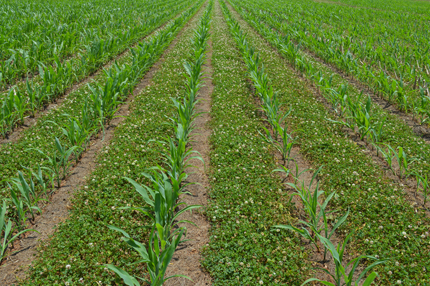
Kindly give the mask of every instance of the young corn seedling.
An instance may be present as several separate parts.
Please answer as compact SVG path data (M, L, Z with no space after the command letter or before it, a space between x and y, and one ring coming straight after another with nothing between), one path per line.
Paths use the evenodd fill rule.
M45 195L47 199L49 197L47 192L48 186L46 182L45 181L44 176L42 172L42 168L41 167L39 163L38 166L37 172L32 171L30 168L23 167L27 170L31 171L32 175L35 177L38 184L42 189L42 191Z
M423 207L424 205L425 207L428 196L430 190L429 185L428 175L427 174L423 175L420 175L416 173L414 173L415 178L416 176L417 184L417 190L415 194L416 197L418 191L419 191L420 186L421 184L421 189L424 196L424 198Z
M122 277L124 283L129 286L141 286L137 279L138 279L150 284L152 286L161 286L169 279L175 277L182 277L192 280L186 276L177 274L166 278L164 277L168 266L173 256L174 252L181 241L182 236L185 229L181 229L171 242L165 238L160 230L161 226L157 224L152 227L152 229L149 242L147 247L131 238L129 234L122 230L115 227L109 226L112 230L120 232L125 236L121 238L142 257L137 263L146 263L150 278L149 282L147 279L139 277L134 277L125 271L110 264L104 265L108 268L116 273L121 279Z
M410 158L406 153L402 147L398 147L398 151L394 150L390 145L386 144L383 145L386 145L389 151L389 154L393 154L393 158L395 158L398 164L399 168L399 172L398 176L402 179L407 177L411 174L409 170L410 166L413 162L417 160L416 158ZM396 176L396 172L392 169L393 172Z
M28 105L27 101L23 96L21 92L17 89L12 89L11 92L13 91L14 93L13 97L14 101L14 107L19 118L20 123L23 124L24 124L24 116L25 114L28 110L27 105Z
M34 220L34 210L39 211L37 212L42 213L41 209L37 206L38 202L45 199L40 198L36 191L34 182L31 177L30 180L30 184L28 184L23 175L21 171L18 171L19 178L12 178L11 181L14 185L20 192L21 196L21 200L27 207L32 217L33 222ZM11 188L13 187L9 185L10 189Z
M163 228L164 237L169 238L177 232L179 228L174 231L171 230L180 223L189 222L187 221L177 221L177 218L186 211L202 207L198 205L187 206L181 210L175 213L175 211L180 205L184 205L186 203L177 203L179 196L185 193L180 185L182 181L188 177L184 172L179 181L172 177L169 178L165 173L154 170L153 174L142 173L143 175L151 180L152 184L152 188L148 187L144 185L142 186L130 178L124 178L134 186L136 191L141 195L143 199L148 205L148 207L124 207L120 209L129 209L138 211L152 219L154 224L160 224Z
M15 103L13 91L15 91L12 89L9 93L4 99L1 111L2 127L3 138L7 136L8 132L12 131L19 118L18 118L15 107Z
M15 223L19 230L22 230L26 228L26 223L28 219L27 216L28 209L26 209L23 200L19 199L15 189L9 185L11 197L9 200L11 201L14 207L15 216L13 218L15 222Z
M15 228L13 228L12 223L6 216L6 203L7 202L3 201L3 207L0 207L0 234L2 234L1 239L0 262L2 262L6 255L6 252L10 245L12 245L14 241L18 239L22 234L26 232L33 231L37 232L38 231L32 229L28 229L22 230L17 233L13 235Z
M348 241L353 233L350 233L345 239L343 243L338 245L337 248L334 246L330 240L318 234L317 235L318 238L325 247L329 250L332 255L333 259L335 263L335 273L330 273L326 268L319 268L323 271L331 276L335 282L324 281L316 278L311 278L305 281L302 285L307 284L311 282L319 282L324 285L331 286L356 286L360 285L367 286L371 285L377 276L377 272L372 272L364 281L362 285L360 282L363 279L367 272L374 268L376 266L384 263L388 261L388 259L378 260L374 257L366 255L362 255L352 260L346 264L344 262L344 252ZM369 259L376 260L376 262L372 263L361 272L356 280L354 282L354 275L360 262L363 259ZM352 268L348 274L347 274L346 270L350 265Z
M291 195L296 195L300 197L302 204L303 202L304 209L308 217L307 221L300 220L299 223L304 225L308 228L302 227L300 228L290 225L276 225L272 227L283 229L286 229L294 231L302 235L305 239L309 239L316 247L318 252L320 251L318 243L316 239L316 235L320 233L324 228L327 235L328 231L326 228L327 226L326 224L320 225L320 220L325 217L326 213L326 207L328 203L334 195L335 193L330 194L326 199L322 205L318 202L319 197L323 194L323 191L319 191L319 182L316 183L315 189L311 192L312 185L318 174L322 170L322 165L314 174L308 187L304 186L304 181L301 182L301 186L297 186L296 184L288 183L287 184L295 189L295 193ZM311 229L310 233L307 228Z
M35 117L35 111L41 107L43 103L43 101L45 97L42 93L42 89L36 86L31 86L29 81L27 78L26 83L26 89L29 100L29 109L31 113L31 117Z
M85 129L84 125L80 123L77 119L72 117L69 120L68 124L63 124L61 128L62 132L67 138L69 140L70 146L78 146L77 150L75 153L75 159L77 163L81 154L85 148L90 136L90 130ZM56 125L59 126L56 122L50 121L46 121Z
M58 139L59 138L55 138L55 145L57 150L50 155L50 156L38 149L32 148L28 150L36 150L41 154L48 160L50 167L42 167L45 169L51 171L54 175L57 181L57 187L60 188L61 180L65 178L71 165L70 161L69 159L71 155L78 147L76 146L67 149L65 146L63 147Z

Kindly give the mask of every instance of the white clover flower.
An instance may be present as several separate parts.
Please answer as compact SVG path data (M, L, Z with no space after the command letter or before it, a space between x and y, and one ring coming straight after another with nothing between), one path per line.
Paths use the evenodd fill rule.
M388 275L392 275L392 271L388 271Z
M66 267L66 269L70 269L71 267L71 265L67 264Z
M262 279L261 281L260 279L259 284L262 285L263 283Z
M402 235L405 236L408 234L406 232L402 232Z
M398 285L402 284L402 281L401 280L397 280L397 284L400 284Z

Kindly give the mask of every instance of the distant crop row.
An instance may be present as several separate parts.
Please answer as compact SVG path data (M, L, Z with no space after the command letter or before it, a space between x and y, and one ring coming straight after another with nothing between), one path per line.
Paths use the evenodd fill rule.
M59 59L57 55L55 57L55 66L38 64L39 75L31 80L26 79L26 82L13 87L7 92L1 95L0 110L0 128L1 136L5 137L17 127L23 124L25 116L34 116L38 110L42 110L49 103L54 101L75 83L80 81L95 71L103 64L119 53L127 49L130 45L151 32L168 19L189 5L186 3L180 3L166 11L163 5L157 5L157 9L153 9L147 18L144 19L144 24L137 26L121 36L118 35L103 39L98 38L89 46L85 52L78 57L64 62Z
M157 9L178 5L178 1L168 1L157 3L134 1L128 1L126 6L120 6L117 1L111 2L75 2L71 4L66 1L57 3L51 3L35 1L31 4L14 1L1 4L0 12L2 16L0 20L0 89L12 84L17 80L33 74L39 72L40 68L71 57L81 58L80 54L95 52L106 42L113 42L117 39L126 44L142 33L148 24L148 20L158 13Z
M399 109L420 118L422 123L428 122L430 118L430 47L428 41L428 28L425 21L419 22L423 27L409 27L413 22L404 21L400 18L395 19L382 17L378 18L371 15L369 21L363 21L362 10L353 9L335 8L328 6L311 4L306 5L299 1L284 5L276 1L253 1L246 4L245 9L274 29L280 31L285 39L294 44L297 49L307 49L328 63L368 85L378 94L393 104L397 105ZM349 16L340 21L336 15L341 15ZM329 25L325 23L327 18L331 19ZM384 31L374 31L375 26ZM400 40L403 35L408 35L406 39ZM409 35L409 29L414 30L413 34ZM372 26L372 32L368 31Z
M88 148L88 141L102 131L104 137L104 128L114 117L115 113L153 63L157 60L166 46L173 38L179 27L183 25L183 21L193 13L193 9L190 9L151 38L132 49L132 53L119 64L117 63L103 74L101 79L85 87L84 98L79 104L80 108L76 109L74 114L58 114L49 120L45 119L41 126L35 126L29 130L33 136L24 140L36 140L39 144L24 144L23 156L31 160L36 159L37 164L29 163L32 161L19 160L19 178L8 177L8 165L6 161L2 173L3 182L7 186L3 191L2 197L3 205L0 210L0 216L6 223L1 224L5 229L3 241L2 258L8 247L17 237L14 233L15 228L21 231L26 229L29 220L34 220L35 211L42 213L38 205L41 200L48 200L52 191L68 176L68 172L73 163L72 158L78 163L82 153ZM45 141L40 140L39 136L43 136L37 129L49 129L49 125L56 126L58 133L50 134L53 140L52 144L40 144ZM3 155L13 160L10 151L5 151ZM29 151L39 156L37 157L27 156ZM22 149L20 144L12 144L18 150ZM10 150L7 146L3 150Z

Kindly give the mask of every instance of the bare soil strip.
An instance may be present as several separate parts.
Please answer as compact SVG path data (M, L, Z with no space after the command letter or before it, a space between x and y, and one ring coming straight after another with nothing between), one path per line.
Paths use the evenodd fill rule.
M196 105L196 113L202 113L194 120L195 129L192 133L192 141L191 145L194 150L199 152L204 161L204 163L199 160L194 160L190 163L196 167L187 169L188 177L187 181L195 184L188 186L186 190L192 194L183 196L181 200L188 205L202 205L203 207L193 213L189 212L184 213L180 218L182 220L189 220L197 225L197 227L186 223L187 230L186 237L190 241L180 244L167 271L166 276L177 274L186 275L194 281L183 278L173 278L165 282L167 286L179 285L183 286L200 285L198 286L211 285L211 278L207 271L201 265L201 250L203 246L209 242L209 232L210 224L204 214L204 209L207 205L208 191L210 187L209 180L207 174L209 170L210 160L209 156L210 148L209 140L211 129L207 127L210 120L211 98L214 87L212 80L213 70L211 61L212 59L212 43L209 39L208 46L208 51L206 55L206 62L203 67L203 71L206 78L203 80L204 85L200 90L198 97L199 102Z
M54 102L47 104L43 110L36 112L34 117L27 116L24 120L24 124L17 127L10 133L9 133L7 138L0 139L0 144L13 143L19 140L23 131L35 125L39 119L49 112L50 110L55 109L62 105L67 98L71 94L85 85L89 83L98 76L103 73L104 69L109 69L115 62L124 57L130 54L130 49L136 47L140 42L145 40L164 28L169 22L179 17L183 13L181 12L173 18L167 21L158 28L146 36L137 41L132 45L117 55L113 57L113 59L109 61L105 64L100 67L94 72L84 79L66 90L63 95L57 98ZM190 8L190 6L182 11L184 11Z
M151 80L164 61L164 56L170 52L175 46L183 32L190 24L193 18L191 18L165 51L158 61L154 64L124 103L115 115L119 116L123 116L114 118L107 127L104 140L99 136L91 142L90 147L84 154L82 158L72 171L68 178L62 181L61 188L57 189L50 202L43 210L43 214L35 218L35 223L31 228L37 230L40 234L31 231L28 236L20 240L20 245L14 245L14 251L18 251L9 256L0 268L0 285L10 285L19 281L25 279L27 269L37 254L37 249L41 241L47 242L50 236L54 234L57 224L65 221L71 207L71 201L73 194L77 189L85 184L86 178L96 166L95 162L100 149L109 144L114 134L115 130L124 120L129 113L130 106L134 100L135 96L139 94L142 89L151 84ZM203 5L200 9L204 9ZM197 12L193 17L196 17Z

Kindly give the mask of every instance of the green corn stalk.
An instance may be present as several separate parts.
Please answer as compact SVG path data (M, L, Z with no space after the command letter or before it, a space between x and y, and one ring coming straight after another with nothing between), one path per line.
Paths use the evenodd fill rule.
M40 164L38 164L38 168L37 172L35 172L31 171L33 176L35 177L37 181L39 186L41 187L43 192L48 199L48 197L47 190L48 186L45 181L44 178ZM28 169L30 168L25 168Z
M410 175L409 168L412 163L418 159L414 158L409 158L409 157L404 150L403 147L398 147L398 151L396 152L390 145L386 144L383 145L386 145L389 150L394 154L394 158L395 158L399 166L399 176L401 179ZM404 175L403 173L404 170Z
M422 186L422 190L424 197L423 207L424 205L425 207L428 196L430 190L429 185L428 175L420 175L416 173L414 173L415 178L416 176L417 184L417 190L415 194L415 196L416 196L419 189L420 185Z
M388 259L378 260L374 257L366 255L362 255L352 260L345 265L343 259L344 261L344 252L348 241L353 233L350 233L345 239L343 243L338 245L337 248L334 246L330 240L320 235L317 235L318 238L325 247L329 250L332 255L333 259L335 263L335 273L330 273L327 269L323 268L318 268L328 274L332 277L335 282L323 281L319 279L315 278L311 278L306 280L302 285L307 284L311 282L319 282L324 285L331 286L356 286L360 285L367 286L371 285L371 284L377 276L377 272L372 272L365 280L362 285L358 283L363 279L367 272L374 268L376 266L384 263L388 261ZM363 270L354 282L354 275L356 271L361 259L371 259L377 261L371 264ZM346 272L347 267L352 265L352 268L348 274Z
M390 169L393 173L395 175L396 175L395 171L393 168L393 163L394 155L392 151L392 148L388 148L387 151L385 151L379 146L375 144L373 144L373 145L377 151L377 155L378 157L380 152L387 163Z
M13 92L14 90L12 89L5 98L3 102L1 111L2 127L2 133L3 137L7 137L7 133L13 130L18 118L17 119L16 113L14 96Z
M171 242L164 237L161 230L162 226L158 224L153 226L150 236L150 240L147 247L131 238L126 232L118 228L109 225L110 229L120 232L125 236L122 238L129 246L139 253L141 259L136 263L146 263L148 271L150 275L150 281L144 278L138 277L134 277L125 271L110 264L104 266L108 268L116 273L121 278L126 285L133 286L139 286L141 285L136 278L148 283L152 286L161 286L169 279L175 277L181 277L186 278L192 281L191 279L186 276L177 274L166 278L164 278L167 268L173 256L174 252L181 241L181 238L185 229L181 229Z
M6 252L9 246L10 245L24 233L26 232L33 231L37 232L38 231L32 229L28 229L20 231L14 235L13 235L15 228L12 227L12 223L8 218L8 221L5 215L6 213L6 203L7 202L3 201L3 207L0 207L0 234L2 234L1 238L0 263L6 256Z
M316 234L319 234L324 228L327 234L327 225L320 226L320 220L325 217L326 207L328 203L334 195L335 193L330 194L326 199L322 205L318 202L319 197L323 194L323 191L319 191L319 181L312 193L311 190L312 185L318 174L322 170L322 165L314 174L308 187L305 186L303 181L301 182L301 186L297 186L296 184L288 183L287 184L295 189L295 193L291 195L299 196L303 204L305 210L308 216L307 221L300 220L299 223L304 225L312 231L310 232L304 227L300 228L290 225L278 225L272 226L275 228L286 229L294 231L302 235L305 239L309 239L316 247L318 252L320 251L318 243L316 239Z
M34 220L34 210L39 211L37 212L42 213L41 209L37 206L38 202L42 200L47 200L45 199L41 199L37 193L35 187L34 181L30 177L30 184L28 184L24 177L24 176L21 171L18 171L18 178L12 178L11 181L20 192L22 202L27 206L30 213L32 217L33 222ZM12 188L10 185L9 186Z
M61 180L65 178L69 169L71 165L69 159L71 155L78 147L74 146L70 148L63 147L58 139L59 138L55 138L55 145L57 150L50 155L50 156L46 154L42 151L38 149L32 148L28 150L36 150L41 154L48 160L50 167L42 167L52 173L53 173L57 181L57 187L60 188Z
M62 131L63 135L64 135L68 138L70 146L77 146L79 151L75 152L75 159L77 163L81 154L85 148L90 136L90 130L85 129L83 124L79 123L77 119L73 117L69 117L69 122L60 127ZM56 125L59 126L56 122L50 121L46 121Z
M15 219L14 217L15 222L18 227L19 230L23 230L26 226L27 218L26 213L27 215L28 210L25 209L24 202L20 199L19 199L17 194L14 188L9 185L11 197L9 200L11 201L15 208Z

